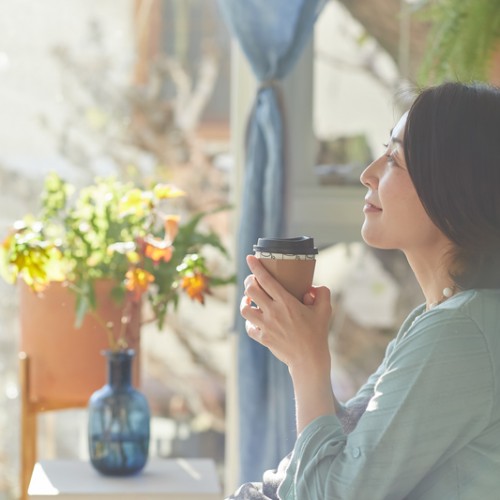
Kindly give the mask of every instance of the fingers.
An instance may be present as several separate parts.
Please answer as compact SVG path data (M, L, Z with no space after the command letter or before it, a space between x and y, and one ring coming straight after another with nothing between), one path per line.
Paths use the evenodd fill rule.
M328 287L323 286L318 287L313 287L312 292L314 295L314 303L321 307L331 308L331 292Z
M240 306L240 312L242 317L246 319L245 324L245 328L247 333L249 337L261 343L262 335L262 330L256 323L261 321L262 311L258 307L252 306L252 303L249 297L244 296L241 301Z
M311 291L308 291L305 295L304 293L303 299L302 301L304 305L308 306L312 306L314 304L315 296Z
M331 315L331 294L330 290L326 287L322 286L323 287L312 287L304 296L302 301L304 305L309 306L314 306L320 309L329 309Z
M260 342L262 337L262 333L261 329L254 324L247 320L245 323L245 327L248 335L249 335L249 337L256 341Z
M291 295L265 268L259 260L259 259L252 255L248 255L247 258L247 264L263 290L266 292L269 297L277 297L285 295Z
M266 304L266 301L273 300L260 285L257 279L254 275L250 275L245 278L244 282L245 292L244 290L245 295L251 299L255 304L261 307Z
M262 312L260 308L254 305L253 305L252 301L249 297L245 296L241 299L240 306L240 313L243 318L258 326L262 324Z
M293 297L266 269L256 256L248 255L247 262L253 274L248 276L245 280L245 294L250 297L255 303L261 307L272 297L289 300L289 297ZM314 286L304 295L302 303L307 306L317 306L321 308L331 308L331 294L329 289L323 286L319 287ZM293 298L290 300L297 300Z

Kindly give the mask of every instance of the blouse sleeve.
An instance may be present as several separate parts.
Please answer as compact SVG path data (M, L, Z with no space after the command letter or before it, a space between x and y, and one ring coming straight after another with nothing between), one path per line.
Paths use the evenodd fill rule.
M386 360L392 351L396 340L392 340L387 346L384 359L381 364L374 373L370 375L365 384L358 390L357 394L346 403L341 405L337 414L337 418L339 419L342 429L345 434L349 434L356 426L359 420L365 411L370 400L374 393L374 387L379 378L386 368Z
M353 431L346 435L338 416L322 416L310 423L297 439L284 480L279 489L279 497L284 500L334 500L358 500L365 497L374 500L402 499L408 495L429 471L443 462L482 431L489 421L492 407L494 379L491 360L486 341L481 331L470 318L443 310L428 312L411 327L406 334L398 336L397 341L384 360L376 381L372 386L373 394Z

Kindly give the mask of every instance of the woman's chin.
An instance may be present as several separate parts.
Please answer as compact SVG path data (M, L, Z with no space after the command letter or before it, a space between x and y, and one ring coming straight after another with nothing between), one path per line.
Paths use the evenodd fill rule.
M364 225L363 224L361 231L361 235L363 240L368 246L379 249L392 249L395 247L388 245L386 241L381 236L380 231L374 231Z

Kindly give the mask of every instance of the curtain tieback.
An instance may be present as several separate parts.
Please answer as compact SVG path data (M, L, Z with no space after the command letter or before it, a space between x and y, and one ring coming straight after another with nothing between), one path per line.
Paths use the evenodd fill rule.
M274 88L278 86L279 84L280 83L278 79L270 79L268 80L262 81L259 85L258 90L262 90L268 88Z

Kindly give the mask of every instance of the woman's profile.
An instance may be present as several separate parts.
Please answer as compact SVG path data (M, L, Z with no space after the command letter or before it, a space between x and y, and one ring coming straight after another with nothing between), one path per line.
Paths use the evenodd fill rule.
M382 363L351 400L341 404L335 397L330 382L331 360L327 342L331 312L330 291L325 287L312 287L301 302L286 292L252 255L246 258L252 274L246 278L240 309L249 336L266 347L288 367L294 388L298 438L292 451L276 469L255 480L259 483L242 485L231 499L331 500L479 500L499 498L500 443L500 90L485 84L447 83L422 90L392 130L383 154L366 168L360 178L366 190L361 236L368 245L382 249L398 249L404 253L424 295L426 302L410 313L389 345Z

